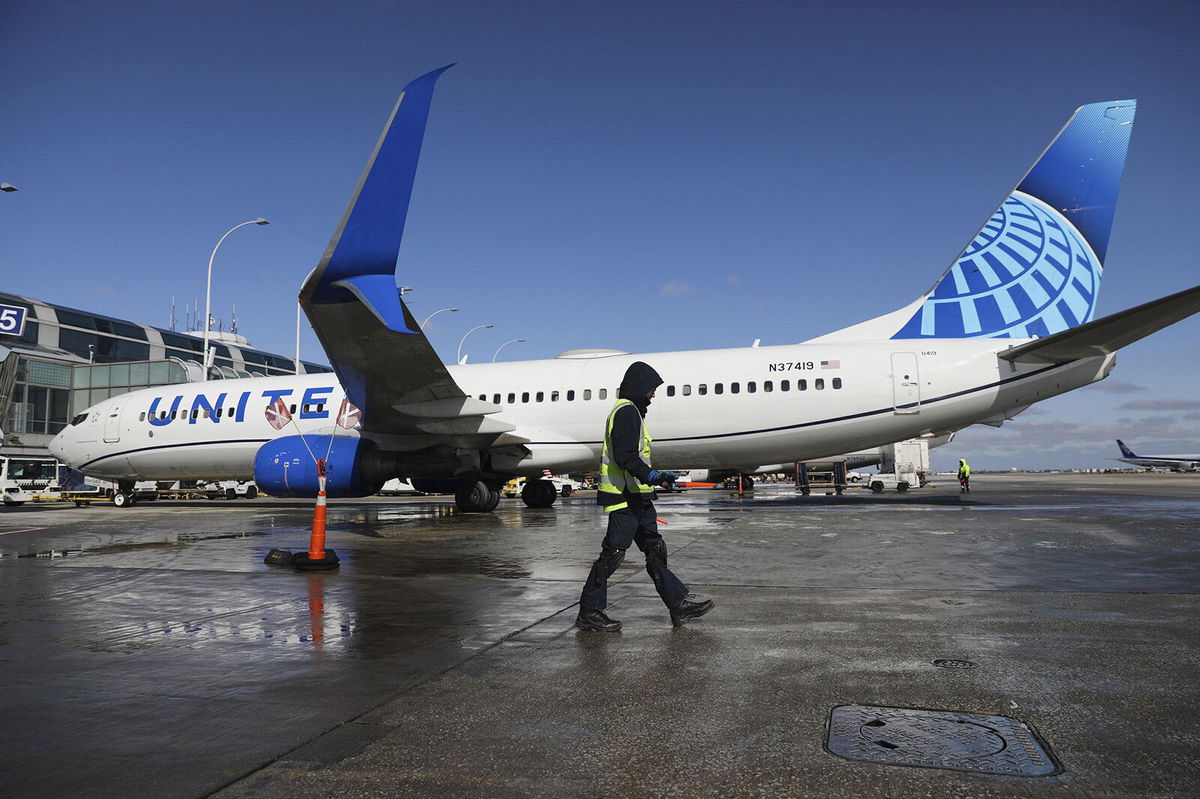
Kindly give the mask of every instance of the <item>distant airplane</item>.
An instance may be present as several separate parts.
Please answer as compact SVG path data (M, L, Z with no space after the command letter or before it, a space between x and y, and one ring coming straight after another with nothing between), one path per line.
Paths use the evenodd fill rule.
M599 462L603 426L626 368L638 359L650 363L665 379L652 406L655 468L749 469L855 451L981 422L997 424L1041 400L1102 380L1115 367L1115 351L1200 310L1200 286L1092 322L1135 109L1134 101L1103 102L1082 106L929 291L904 308L806 342L779 346L640 354L590 349L537 361L446 365L440 360L397 288L397 258L435 82L444 67L406 85L323 257L304 282L299 299L336 373L220 381L156 387L112 398L80 412L49 445L54 455L86 473L118 480L120 504L128 504L136 479L247 479L274 496L315 496L318 458L327 461L329 496L367 496L391 478L408 478L418 490L451 487L461 511L491 511L510 477L594 470ZM530 506L547 507L556 499L548 480L528 479L521 496ZM581 319L579 327L602 332L610 325L641 323L632 317ZM427 266L407 267L403 282L412 286Z
M1115 459L1120 461L1147 468L1164 468L1173 471L1195 471L1200 470L1200 454L1178 455L1137 455L1119 439L1115 441L1124 457Z

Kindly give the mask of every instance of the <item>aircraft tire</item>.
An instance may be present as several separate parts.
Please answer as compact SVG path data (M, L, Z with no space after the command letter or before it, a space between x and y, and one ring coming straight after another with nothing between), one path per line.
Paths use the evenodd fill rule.
M552 483L548 480L534 479L527 479L521 493L522 499L529 508L547 508L553 505L557 498L557 494Z
M493 493L486 484L480 481L464 481L455 492L455 504L459 511L466 513L480 513L489 511L489 504L492 500Z
M112 502L115 507L122 508L128 507L131 503L131 495L124 492L115 492L112 497Z

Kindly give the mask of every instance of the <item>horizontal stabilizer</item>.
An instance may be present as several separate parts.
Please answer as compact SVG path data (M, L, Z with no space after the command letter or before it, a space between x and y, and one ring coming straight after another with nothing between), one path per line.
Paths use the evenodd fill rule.
M1088 323L1083 325L1000 352L999 357L1017 363L1050 364L1106 355L1200 311L1200 286L1192 288Z

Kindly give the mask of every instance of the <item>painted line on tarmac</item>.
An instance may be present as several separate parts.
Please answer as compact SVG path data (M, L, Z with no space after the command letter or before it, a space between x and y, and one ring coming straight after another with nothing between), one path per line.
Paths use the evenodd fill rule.
M48 529L48 527L30 527L28 528L23 528L11 530L6 530L0 531L0 535L4 535Z

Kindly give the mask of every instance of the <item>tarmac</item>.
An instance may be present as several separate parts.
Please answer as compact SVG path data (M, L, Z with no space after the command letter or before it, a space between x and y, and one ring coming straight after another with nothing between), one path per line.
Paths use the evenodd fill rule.
M0 514L0 793L15 797L705 797L1180 797L1200 795L1200 630L1200 474L974 475L969 496L949 476L909 493L798 496L790 486L763 487L745 499L720 490L693 490L659 499L672 570L717 606L710 615L674 630L635 550L613 577L610 614L625 624L619 634L585 633L572 628L579 591L602 537L603 516L587 491L540 510L506 499L493 515L456 514L449 496L331 501L328 543L342 559L338 571L306 574L262 563L270 548L307 549L311 503L270 499L142 503L130 508L27 505ZM950 712L899 744L877 737L882 721L853 727L853 746L904 765L834 755L832 713L848 705ZM951 740L954 730L976 730L978 741L996 741L997 724L961 714L1006 717L1042 746L1043 776L980 773L983 761ZM939 754L950 767L928 767Z

